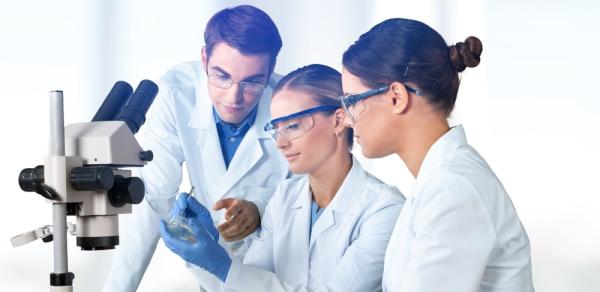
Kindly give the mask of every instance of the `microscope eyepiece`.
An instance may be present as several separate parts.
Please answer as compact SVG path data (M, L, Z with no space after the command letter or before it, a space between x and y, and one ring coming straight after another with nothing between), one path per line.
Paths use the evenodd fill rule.
M135 135L145 121L145 115L157 94L159 89L155 83L149 80L142 80L123 109L116 118L116 120L124 121Z
M100 121L110 121L115 120L117 116L122 110L133 92L131 85L124 81L117 81L113 87L96 113L91 122Z

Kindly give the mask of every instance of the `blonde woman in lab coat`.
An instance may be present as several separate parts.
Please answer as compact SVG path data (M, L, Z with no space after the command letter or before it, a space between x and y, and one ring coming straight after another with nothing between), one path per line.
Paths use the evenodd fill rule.
M232 291L380 291L385 250L394 225L405 199L397 189L386 185L366 172L350 153L353 140L352 130L344 125L345 114L338 99L342 92L340 72L323 65L309 65L293 72L284 77L275 88L271 105L272 120L264 127L276 142L277 146L288 161L291 172L296 175L280 184L266 208L261 224L242 262L230 259L214 239L218 236L207 211L191 197L181 196L175 211L186 210L198 242L188 243L173 237L162 222L161 231L165 244L187 261L214 274L223 284L218 290Z
M484 291L512 292L533 291L529 240L506 191L487 163L467 142L463 126L449 127L447 120L454 106L459 86L459 72L479 64L482 44L478 38L470 37L464 42L448 47L442 37L427 25L417 21L397 18L384 21L360 37L343 55L343 89L347 94L341 99L348 116L346 123L351 126L364 155L372 158L398 154L416 179L412 193L399 217L386 252L383 285L383 291L422 292L453 291L467 292Z

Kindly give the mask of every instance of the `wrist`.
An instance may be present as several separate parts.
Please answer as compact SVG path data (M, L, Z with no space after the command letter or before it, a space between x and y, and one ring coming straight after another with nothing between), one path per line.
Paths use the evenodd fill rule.
M224 284L225 280L226 282L227 276L231 267L232 261L228 256L219 270L216 275Z

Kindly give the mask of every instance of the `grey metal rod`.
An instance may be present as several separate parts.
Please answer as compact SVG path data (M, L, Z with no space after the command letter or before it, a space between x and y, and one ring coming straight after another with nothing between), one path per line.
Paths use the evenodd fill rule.
M54 273L68 273L67 235L66 212L66 203L53 203L53 231L54 263ZM63 91L51 91L49 95L50 97L50 151L49 156L64 156L65 152L64 139L64 122Z
M53 203L53 231L54 253L54 273L64 273L68 272L67 236L66 209L66 204L62 203Z
M64 156L65 152L64 125L64 121L63 92L58 90L50 91L50 156Z

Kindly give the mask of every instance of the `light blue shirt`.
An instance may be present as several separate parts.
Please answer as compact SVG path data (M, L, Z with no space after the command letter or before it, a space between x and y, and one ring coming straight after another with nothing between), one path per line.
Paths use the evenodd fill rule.
M248 130L254 122L257 114L257 107L255 107L246 117L239 126L223 121L219 116L215 109L212 110L216 124L221 149L224 161L227 169L237 149Z

